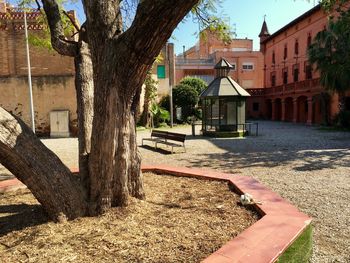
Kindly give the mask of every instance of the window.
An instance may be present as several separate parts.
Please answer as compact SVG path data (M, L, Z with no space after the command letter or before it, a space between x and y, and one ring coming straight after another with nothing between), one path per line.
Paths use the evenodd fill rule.
M296 63L293 67L293 78L294 82L298 82L299 80L299 65L297 64Z
M271 74L271 85L272 87L276 86L276 74L277 73L273 72Z
M294 51L295 55L298 55L299 53L299 44L297 39L295 42Z
M312 41L311 33L309 33L307 39L307 47L309 47L311 45Z
M272 57L272 64L275 64L275 52L273 50Z
M308 101L306 99L305 104L305 113L309 112L308 111Z
M254 112L258 112L259 110L259 103L255 102L253 104L253 110Z
M283 57L285 61L287 59L288 51L287 44L285 44L284 49L284 57Z
M254 70L254 64L252 63L243 63L242 65L242 69L245 70Z
M165 65L158 65L157 68L157 75L158 79L164 79L166 78Z
M312 79L312 66L310 64L306 64L305 67L305 78L308 79Z
M288 68L284 68L282 72L283 76L283 84L287 84L288 82Z

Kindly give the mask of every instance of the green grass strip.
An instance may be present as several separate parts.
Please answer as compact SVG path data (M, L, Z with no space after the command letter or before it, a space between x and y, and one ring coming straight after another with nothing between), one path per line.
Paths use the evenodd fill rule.
M279 258L276 262L281 263L305 263L309 262L309 260L312 254L312 228L311 223L304 231L293 243Z

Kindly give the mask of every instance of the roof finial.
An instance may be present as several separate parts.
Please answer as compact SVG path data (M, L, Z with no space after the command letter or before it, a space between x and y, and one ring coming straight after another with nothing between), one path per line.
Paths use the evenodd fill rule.
M267 15L265 13L264 18L264 23L266 21L266 17Z

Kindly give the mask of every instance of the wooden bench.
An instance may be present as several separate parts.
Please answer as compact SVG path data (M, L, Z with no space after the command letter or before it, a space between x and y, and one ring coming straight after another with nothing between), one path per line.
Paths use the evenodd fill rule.
M171 153L172 152L173 154L174 147L183 147L186 153L185 142L186 136L187 135L178 133L170 132L165 131L153 130L151 134L151 138L143 138L142 141L142 146L144 143L144 141L151 141L155 142L155 148L157 149L158 144L163 144L172 147Z
M142 141L142 146L144 145L144 141L155 141L153 142L160 141L165 141L167 137L166 136L168 132L164 131L156 130L152 130L151 134L151 138L143 138Z

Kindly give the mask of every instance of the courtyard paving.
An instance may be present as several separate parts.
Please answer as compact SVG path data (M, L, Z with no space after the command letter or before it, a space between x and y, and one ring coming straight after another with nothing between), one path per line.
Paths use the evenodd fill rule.
M297 124L259 121L259 136L240 139L222 139L206 138L199 136L191 136L191 126L173 128L171 131L185 133L189 135L186 141L186 153L183 153L181 148L176 149L177 153L173 154L163 150L156 150L152 147L139 147L145 164L163 164L188 167L207 168L239 175L254 177L298 207L301 211L313 217L314 235L314 251L311 262L350 262L350 133L322 131L316 128ZM77 138L67 139L44 139L43 142L51 149L70 167L77 167ZM138 136L139 145L141 145L141 139L150 136L150 131L139 131ZM6 177L7 171L0 167L0 176ZM148 146L153 144L147 141Z
M259 121L259 136L240 139L212 139L190 136L186 142L187 153L169 154L160 153L148 148L140 148L145 163L165 163L169 165L192 167L208 168L245 176L252 176L294 204L303 212L313 217L314 233L314 252L311 262L350 262L350 132L336 132L322 131L316 128L299 124ZM191 133L191 128L174 128L179 132ZM138 137L149 136L149 133L144 132Z

